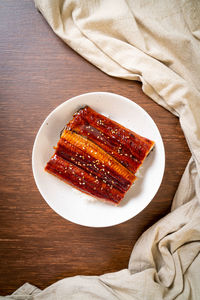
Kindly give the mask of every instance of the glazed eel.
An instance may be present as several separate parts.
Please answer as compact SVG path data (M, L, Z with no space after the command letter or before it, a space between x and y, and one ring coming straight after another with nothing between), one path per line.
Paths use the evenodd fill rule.
M58 177L79 190L93 196L113 203L118 205L124 197L126 193L136 179L135 174L144 161L146 157L154 146L154 142L135 133L112 120L95 111L88 106L86 106L74 114L73 118L66 126L63 131L55 149L55 153L51 158L46 165L45 170Z

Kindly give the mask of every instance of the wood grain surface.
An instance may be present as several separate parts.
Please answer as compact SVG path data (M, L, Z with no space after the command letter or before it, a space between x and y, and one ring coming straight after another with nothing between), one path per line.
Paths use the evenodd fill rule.
M0 114L0 150L1 154L0 169L0 295L5 295L11 293L25 282L29 282L42 289L62 278L79 274L84 275L96 275L120 270L127 267L129 259L133 246L142 233L158 220L169 212L173 197L190 155L186 142L177 118L155 103L142 92L142 87L140 83L113 78L108 76L86 61L67 46L54 34L40 13L36 10L32 1L26 0L17 1L13 0L0 1L0 101L1 105ZM55 107L71 97L84 93L94 91L104 91L116 93L132 99L149 113L156 123L163 138L166 154L166 165L165 172L161 187L152 201L139 215L124 223L113 227L103 228L92 228L76 225L60 217L45 202L36 187L32 173L31 157L34 140L37 132L41 124L46 117Z

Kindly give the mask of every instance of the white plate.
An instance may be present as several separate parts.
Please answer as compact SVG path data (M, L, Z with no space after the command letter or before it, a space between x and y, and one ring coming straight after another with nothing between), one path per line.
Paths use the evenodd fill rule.
M130 219L143 210L153 198L157 191L161 183L164 171L165 163L165 154L162 139L158 129L151 117L137 104L122 96L110 93L98 92L81 95L68 100L56 108L46 119L39 130L34 143L32 157L32 165L34 177L38 188L42 196L53 210L66 219L78 224L93 227L103 227L115 225ZM118 207L97 200L77 190L50 174L44 171L44 167L54 152L53 146L56 146L60 136L60 132L76 111L86 104L98 112L114 120L141 135L155 141L155 148L145 161L141 170L142 175L129 190Z

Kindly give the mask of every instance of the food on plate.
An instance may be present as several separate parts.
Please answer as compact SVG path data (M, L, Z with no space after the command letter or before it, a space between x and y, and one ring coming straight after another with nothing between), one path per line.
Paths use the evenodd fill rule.
M144 161L146 157L153 148L154 142L135 133L112 120L96 112L88 106L86 106L75 113L72 120L68 123L62 132L59 140L55 148L55 152L46 165L45 170L63 180L74 187L88 194L103 200L111 202L117 205L121 202L125 195L136 179L135 174Z
M75 131L81 135L86 137L98 145L117 160L128 169L135 174L149 153L153 148L154 142L146 138L141 136L130 130L126 128L114 121L98 113L88 106L84 107L75 113L73 118L66 127L69 130Z
M124 196L124 195L136 179L135 175L133 174L111 156L98 146L92 142L72 131L64 130L57 145L55 153L47 164L46 166L46 170L64 180L80 190L96 197L104 199L112 202L118 204Z

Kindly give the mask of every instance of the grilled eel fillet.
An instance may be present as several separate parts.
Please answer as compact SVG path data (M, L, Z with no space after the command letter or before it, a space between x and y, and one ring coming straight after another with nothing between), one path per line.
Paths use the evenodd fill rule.
M82 191L99 198L118 204L124 196L126 192L137 178L132 173L97 145L74 132L68 130L64 130L57 145L55 153L45 167L45 170L55 175Z
M86 106L74 114L73 118L66 126L62 133L54 154L46 165L45 170L70 184L74 187L88 194L104 200L109 201L117 205L123 199L125 194L136 179L135 173L142 164L148 154L154 146L154 142L140 136L117 123L96 112L89 107Z
M144 161L146 157L153 148L155 143L147 138L141 136L130 130L126 128L114 121L98 113L92 109L88 106L86 106L75 113L73 118L66 127L69 130L75 131L77 133L89 139L103 149L112 156L124 166L128 169L134 174L135 174Z

